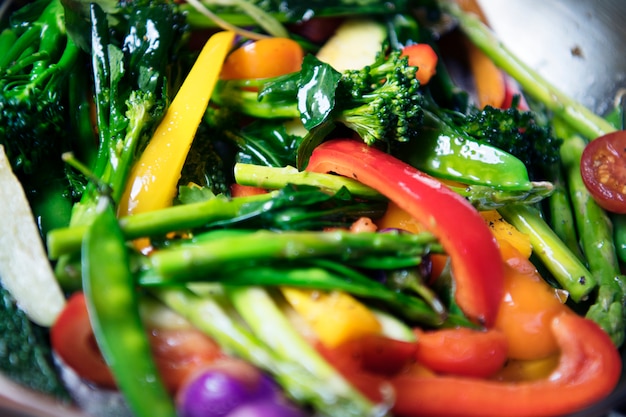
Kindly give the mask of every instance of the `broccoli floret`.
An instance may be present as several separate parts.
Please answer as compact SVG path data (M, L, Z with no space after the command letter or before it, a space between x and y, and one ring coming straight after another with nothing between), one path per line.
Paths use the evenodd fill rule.
M177 69L173 63L177 54L181 51L183 37L187 29L182 15L175 4L166 0L152 1L142 0L129 5L122 2L109 14L98 3L91 4L91 12L94 16L91 29L95 40L91 50L95 89L96 121L99 138L98 151L92 174L101 184L89 184L72 212L71 224L89 224L100 194L100 186L105 185L110 189L113 200L118 203L124 190L131 168L137 157L141 153L162 117L169 103L170 91L176 87L171 82ZM114 21L113 17L117 17L115 25L108 20Z
M455 119L461 129L476 139L490 144L512 154L524 162L528 169L530 179L540 179L546 175L545 168L556 165L560 160L560 147L563 141L555 136L549 126L540 124L533 113L529 111L523 111L516 107L501 110L487 105L484 109L471 111L466 117Z
M15 300L4 287L0 284L0 370L16 382L29 388L49 394L65 401L69 401L69 396L62 382L56 372L49 343L47 330L34 324L17 305Z
M0 54L0 142L4 147L14 170L19 173L31 174L45 159L58 158L68 145L63 133L67 131L66 116L67 80L77 61L79 49L67 36L65 27L63 6L59 0L40 0L26 6L13 14L11 18L11 25L0 34L2 48Z
M337 104L331 116L334 120L343 124L353 130L368 144L373 144L377 141L390 142L396 141L405 142L414 137L417 128L422 122L423 117L422 106L422 96L418 93L419 81L414 77L418 68L408 65L407 58L401 56L399 51L393 51L387 56L380 53L375 63L360 70L351 70L344 72L338 84L337 91Z
M408 65L407 57L402 57L398 50L387 53L381 52L374 63L359 70L350 70L340 73L328 65L311 56L305 57L302 70L298 73L261 80L232 80L220 82L211 100L218 105L225 106L247 115L259 118L300 118L307 129L322 125L340 123L356 132L368 144L378 143L405 142L415 136L423 118L422 97L418 90L420 85L415 76L418 68ZM298 106L305 101L312 103L311 108L304 110ZM302 100L306 94L312 100ZM259 90L254 92L251 87Z

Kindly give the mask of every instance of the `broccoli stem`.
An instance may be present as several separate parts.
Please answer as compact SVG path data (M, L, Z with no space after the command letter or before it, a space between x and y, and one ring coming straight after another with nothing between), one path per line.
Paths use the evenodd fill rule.
M469 39L499 66L515 79L528 94L544 104L552 111L559 116L584 136L592 139L615 130L614 126L553 86L538 73L512 54L510 50L503 45L493 33L476 15L463 11L455 1L441 1L443 9L458 20L461 29Z
M586 298L596 285L596 280L594 276L580 260L560 239L541 216L537 210L529 205L513 204L502 207L498 210L505 220L530 237L530 241L534 252L541 260L557 281L570 295L573 300L578 302Z
M13 30L8 29L4 29L0 34L0 51L5 51L4 55L0 56L0 70L6 67L11 60L8 52L13 45L17 42L18 38L16 34Z
M611 337L616 346L621 346L624 340L624 330L626 326L626 313L623 307L626 301L626 276L621 274L613 238L612 224L607 214L594 200L585 186L580 173L580 162L582 153L586 145L585 139L577 135L572 135L566 139L561 148L562 161L567 174L567 178L574 207L575 218L582 248L590 270L596 278L599 286L595 301L586 314L587 317L597 322Z
M314 405L320 411L329 416L374 415L373 411L374 407L308 345L294 330L272 301L262 296L262 290L250 288L244 289L244 292L230 291L225 295L221 287L212 285L208 287L194 286L193 289L157 288L152 290L153 294L167 305L217 341L223 349L273 374L288 395L297 401ZM238 301L238 310L248 316L254 312L259 313L251 321L254 326L253 333L232 314L231 300ZM282 341L282 349L274 349L256 333L260 330L257 326L268 327L265 323L271 323L272 337ZM253 298L260 304L250 305L240 304L247 298Z
M18 60L23 54L25 50L27 50L41 37L41 29L36 26L31 26L22 34L16 38L14 32L9 29L5 29L3 33L3 40L2 45L8 47L1 50L5 52L0 58L0 70L4 70L12 63ZM9 33L13 36L11 38L8 33ZM10 39L14 42L9 43Z

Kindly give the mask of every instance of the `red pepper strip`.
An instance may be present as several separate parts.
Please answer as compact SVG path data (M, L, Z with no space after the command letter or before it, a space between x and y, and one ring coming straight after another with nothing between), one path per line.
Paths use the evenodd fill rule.
M392 375L405 371L410 363L414 362L417 347L417 343L397 340L380 335L367 335L346 342L336 347L331 348L319 342L315 343L315 347L321 355L361 392L372 401L381 402L385 400L385 394L389 395L389 385L388 380Z
M391 380L396 396L393 412L396 416L461 417L536 417L559 416L574 412L601 400L613 390L619 380L622 366L619 354L608 335L592 321L576 315L565 313L554 318L551 326L562 352L557 368L545 379L535 381L508 383L482 379L440 376L436 377L425 377L401 375Z
M409 214L423 223L425 228L436 236L450 257L456 286L455 298L459 306L468 317L487 326L493 326L503 294L504 273L497 244L487 225L475 209L464 199L434 178L402 162L390 155L367 145L360 141L345 139L336 139L325 142L316 148L310 158L307 170L317 172L332 172L356 179L383 194Z
M508 345L506 337L504 333L494 328L486 331L462 327L425 331L418 329L414 330L418 340L415 358L419 362L435 372L453 375L480 378L487 378L496 374L506 362Z

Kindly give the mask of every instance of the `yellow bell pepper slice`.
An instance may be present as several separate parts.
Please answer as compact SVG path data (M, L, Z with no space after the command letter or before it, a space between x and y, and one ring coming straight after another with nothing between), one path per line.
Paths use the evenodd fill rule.
M150 211L170 206L176 193L176 188L180 174L193 140L216 84L225 58L231 47L235 33L228 31L223 31L215 34L208 40L172 102L143 153L133 167L127 184L119 204L118 215L121 216Z
M328 292L287 287L282 287L281 292L291 306L306 322L323 345L330 348L336 347L345 342L356 339L362 336L381 333L382 327L375 314L364 305L349 294L339 291L332 291Z
M496 210L482 211L480 214L487 223L492 233L498 242L505 240L507 241L525 257L528 258L532 255L532 246L530 242L530 237L526 234L521 232L516 228L505 220Z

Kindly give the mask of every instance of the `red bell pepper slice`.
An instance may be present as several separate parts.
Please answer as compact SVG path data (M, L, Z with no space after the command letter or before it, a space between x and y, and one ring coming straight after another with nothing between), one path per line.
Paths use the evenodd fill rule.
M504 333L494 328L485 331L463 327L424 331L420 329L414 330L418 340L415 357L419 363L436 372L445 374L481 378L487 378L493 376L500 370L507 360L508 343Z
M497 244L488 227L476 210L464 199L434 178L382 151L355 140L345 139L335 139L323 143L314 150L306 170L318 172L331 172L353 178L377 190L419 221L438 238L451 259L455 283L455 299L462 311L471 319L486 326L493 326L503 294L504 273Z
M380 335L368 335L344 343L336 347L330 348L319 342L315 344L316 350L355 387L372 401L377 402L385 401L385 394L389 394L389 378L398 373L403 372L410 363L414 362L418 343L396 340Z
M438 417L462 416L467 417L543 417L565 415L582 409L606 397L614 388L619 380L621 372L621 359L616 348L607 334L591 320L569 313L563 313L553 319L551 326L560 347L561 355L556 369L544 380L506 383L492 380L449 376L425 377L400 375L390 380L397 398L393 409L394 415L417 417L421 416Z

